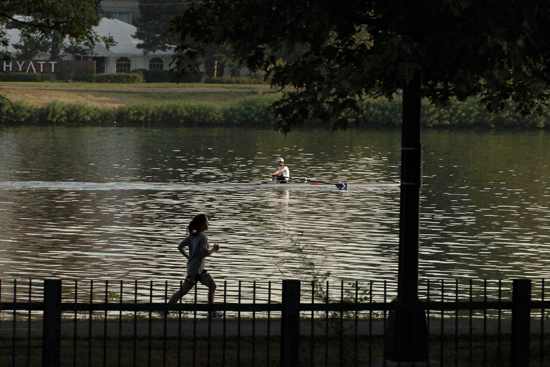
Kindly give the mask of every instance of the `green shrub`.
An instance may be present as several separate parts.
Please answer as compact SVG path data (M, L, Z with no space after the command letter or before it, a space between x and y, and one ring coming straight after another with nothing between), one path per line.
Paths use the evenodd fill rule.
M137 69L132 71L132 73L138 73L142 74L146 83L171 83L175 82L175 77L171 71L167 70L155 70Z
M478 98L470 98L463 102L454 100L445 106L435 106L427 100L422 100L422 111L421 122L424 127L445 128L451 127L456 128L480 128L484 129L501 128L544 128L550 113L549 108L544 108L541 114L535 114L528 116L524 116L517 110L515 102L509 101L503 111L493 114L486 110ZM360 119L363 126L378 127L400 126L402 122L402 96L397 96L391 101L381 98L370 100L360 103L363 112Z
M71 69L68 65L61 62L57 65L55 72L56 79L60 81L69 81L70 79Z
M31 124L36 122L36 117L34 113L35 109L31 105L24 102L14 102L12 106L12 119L13 123L31 123Z
M205 102L195 103L185 102L187 103L170 104L163 107L158 123L163 124L186 126L218 126L224 123L223 122L219 108L214 104Z
M23 102L12 102L7 99L0 98L0 125L8 125L27 124L33 122L33 114L34 108L27 103Z
M208 103L199 103L201 104L193 103L189 103L184 110L186 114L184 123L187 127L191 124L197 126L206 126L221 125L220 110L214 104Z
M191 74L184 76L180 76L178 77L174 76L174 80L179 83L198 83L202 81L204 74L203 72L199 72L195 74Z
M98 107L79 103L77 104L69 104L65 106L66 123L75 124L89 124L98 123L103 121L102 109Z
M0 81L11 82L28 82L51 81L55 81L56 79L55 75L51 74L43 73L30 73L18 72L16 73L0 72Z
M46 104L45 106L39 107L36 114L38 123L43 124L62 124L67 122L66 104L55 101Z
M96 74L93 80L97 83L144 83L144 76L139 73L117 73L115 74Z
M114 110L109 108L105 108L79 103L63 103L55 101L38 108L31 108L28 114L27 123L46 125L97 125L112 124L115 120ZM17 113L21 116L21 112ZM27 112L22 110L22 112Z
M401 125L402 107L402 101L398 95L392 102L384 98L379 98L365 101L360 103L360 107L363 113L359 119L361 125L371 127L393 127Z
M88 82L93 82L96 74L89 68L78 68L75 73L72 79L73 81Z
M40 75L40 81L43 81L52 82L56 81L56 78L54 74L50 74L42 73L37 75Z
M219 110L216 106L210 103L193 103L185 102L183 103L174 103L160 106L150 105L143 105L125 106L119 107L116 113L116 117L117 124L132 125L137 125L184 126L219 126L221 122Z
M146 105L142 105L122 106L117 109L116 115L116 119L117 123L136 125L150 124L158 120L158 107L148 104Z
M481 128L485 129L490 128L544 128L548 112L548 108L544 109L541 114L535 113L529 116L524 116L518 111L515 103L508 101L505 108L501 112L493 114L486 110L478 98L470 98L463 102L453 101L446 106L436 106L430 105L427 101L423 101L422 106L422 125L428 127L445 127L468 128Z
M224 124L229 125L265 126L275 126L276 121L275 117L269 107L276 99L280 98L280 96L275 94L269 94L250 97L246 97L238 100L223 108L221 112Z
M253 77L240 77L225 76L221 77L206 77L203 83L220 84L265 84L263 80Z

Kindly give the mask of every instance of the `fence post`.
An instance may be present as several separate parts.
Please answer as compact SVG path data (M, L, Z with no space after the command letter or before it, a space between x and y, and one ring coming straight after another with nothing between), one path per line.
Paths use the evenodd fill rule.
M511 367L528 367L530 356L530 314L531 292L531 280L527 279L513 279L512 316L511 356Z
M300 318L300 280L283 280L282 295L281 337L281 344L280 367L294 367L299 365L299 332L300 328L299 324Z
M42 367L60 367L61 333L61 279L46 279L44 282L44 305L43 328L43 340L42 363Z

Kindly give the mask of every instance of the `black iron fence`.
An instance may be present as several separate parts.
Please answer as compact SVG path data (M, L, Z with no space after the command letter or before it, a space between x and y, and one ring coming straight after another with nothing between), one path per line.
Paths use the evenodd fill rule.
M550 366L547 289L544 281L519 280L511 282L470 281L467 285L449 281L427 282L421 286L421 306L425 311L428 335L429 359L421 362L391 361L383 354L387 346L386 332L391 325L393 312L404 305L393 301L392 286L385 282L343 282L336 285L327 283L290 281L279 283L260 283L226 282L218 285L216 304L207 304L204 289L198 288L179 303L170 305L165 302L178 285L131 282L64 281L52 279L43 281L0 281L0 366L296 366Z

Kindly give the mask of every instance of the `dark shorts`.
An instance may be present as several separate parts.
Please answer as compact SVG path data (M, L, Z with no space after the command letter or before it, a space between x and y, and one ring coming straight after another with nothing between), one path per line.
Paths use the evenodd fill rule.
M203 278L209 275L208 271L206 269L202 269L204 270L199 274L190 275L188 274L185 279L185 281L187 281L193 284L195 284Z

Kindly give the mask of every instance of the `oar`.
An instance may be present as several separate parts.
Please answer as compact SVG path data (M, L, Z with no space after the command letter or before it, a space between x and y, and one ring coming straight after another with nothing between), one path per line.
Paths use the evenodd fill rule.
M308 178L304 177L289 177L288 180L298 180L302 182L303 183L309 182L310 184L314 184L318 183L319 184L334 185L340 190L347 190L347 183L333 183L317 180L309 180ZM267 174L262 174L262 176L271 176L273 175Z
M335 185L336 188L340 190L347 190L347 183L331 183L323 181L313 180L310 181L308 178L304 177L289 177L288 180L299 180L303 183L308 183L312 185L318 184L329 185ZM262 174L262 176L270 176L272 175L266 174Z
M291 180L298 180L302 182L303 183L308 183L313 184L317 183L322 184L329 184L329 185L334 184L336 183L333 183L317 180L308 179L307 177L292 177L288 179Z
M289 177L288 180L299 180L303 182L306 182L310 180L306 177ZM268 177L273 177L273 176L277 177L277 175L265 174L261 174L261 176ZM314 182L322 182L320 181L314 180L316 181Z
M333 183L317 180L308 179L307 177L293 177L289 178L290 181L290 179L294 180L298 180L304 183L308 183L313 184L317 183L322 184L329 184L329 185L334 184L336 183Z

